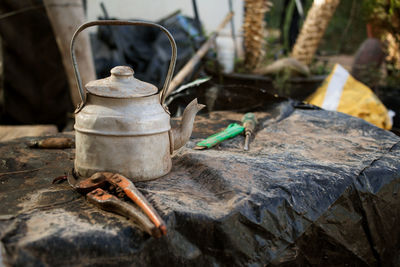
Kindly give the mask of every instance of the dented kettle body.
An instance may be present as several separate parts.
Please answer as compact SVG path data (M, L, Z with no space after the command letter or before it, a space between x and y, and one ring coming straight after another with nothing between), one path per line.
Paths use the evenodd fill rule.
M166 174L171 170L170 143L169 137L170 125L170 118L159 103L159 94L138 98L134 100L127 98L108 98L89 94L86 104L76 116L75 130L76 134L76 148L75 169L78 174L84 177L88 177L97 172L106 170L112 172L120 173L136 181L151 180Z

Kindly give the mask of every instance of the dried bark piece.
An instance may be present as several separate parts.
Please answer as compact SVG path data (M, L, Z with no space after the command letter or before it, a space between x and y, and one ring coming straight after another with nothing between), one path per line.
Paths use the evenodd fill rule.
M292 54L291 56L299 61L304 64L309 65L313 58L320 42L324 34L329 22L335 11L337 7L341 0L315 0L312 5L307 15L306 19L299 35L293 48Z

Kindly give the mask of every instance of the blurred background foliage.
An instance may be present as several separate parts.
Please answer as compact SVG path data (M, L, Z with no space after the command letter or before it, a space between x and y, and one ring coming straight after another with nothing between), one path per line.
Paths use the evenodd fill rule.
M364 1L354 0L344 0L346 1L341 1L326 31L319 48L320 53L327 54L353 54L364 40L367 36L366 27L366 21ZM290 5L293 5L294 0L285 1L279 0L270 0L273 4L271 11L267 13L266 18L268 29L277 30L281 29L282 14L285 9L291 9ZM304 14L306 15L308 10L311 6L313 0L303 0ZM300 18L299 28L301 28L302 22ZM283 28L288 28L288 25L283 25ZM283 24L291 23L286 20ZM379 1L377 0L366 0L369 1ZM298 12L295 8L293 12Z

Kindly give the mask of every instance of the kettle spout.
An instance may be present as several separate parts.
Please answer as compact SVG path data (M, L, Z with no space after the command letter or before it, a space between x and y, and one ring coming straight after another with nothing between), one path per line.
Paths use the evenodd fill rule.
M174 127L171 131L171 149L172 147L171 152L183 146L189 139L192 133L195 116L196 115L198 111L199 111L206 106L202 104L198 104L197 98L196 98L188 104L183 113L180 126L176 127Z

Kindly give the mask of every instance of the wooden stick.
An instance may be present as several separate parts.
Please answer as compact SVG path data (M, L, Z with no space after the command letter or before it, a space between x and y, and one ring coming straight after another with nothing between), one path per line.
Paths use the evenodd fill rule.
M196 65L206 53L210 48L217 36L219 32L223 29L233 16L234 14L233 12L229 12L221 23L216 30L201 47L196 53L186 64L176 75L172 80L169 86L162 103L163 103L166 97L171 94L174 89L192 72Z
M73 34L78 26L84 22L84 12L81 0L44 0L45 7L56 38L57 43L59 48L63 63L68 79L72 101L75 106L81 102L76 85L75 75L73 69L70 53L70 42ZM77 40L76 51L77 56L80 67L83 84L96 79L96 75L92 55L89 37L88 33L86 32Z

